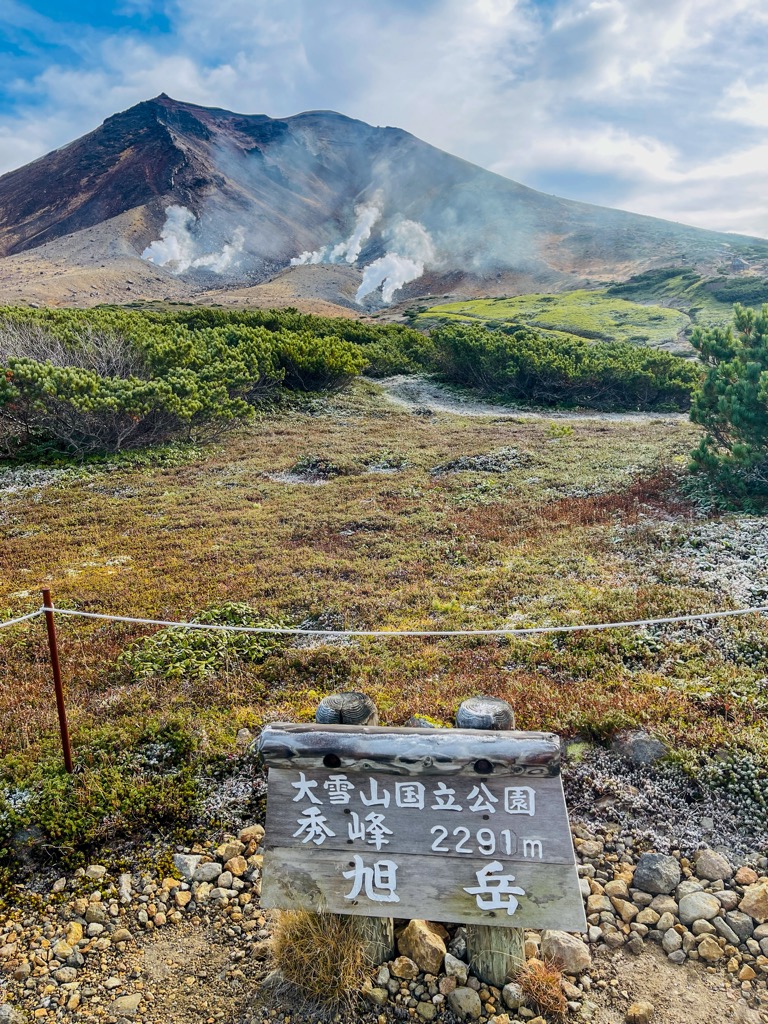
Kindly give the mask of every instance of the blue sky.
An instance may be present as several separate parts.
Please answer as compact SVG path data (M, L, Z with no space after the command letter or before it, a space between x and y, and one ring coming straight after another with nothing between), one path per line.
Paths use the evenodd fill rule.
M150 0L99 3L95 0L2 0L0 7L0 172L12 169L92 129L112 113L164 91L178 99L278 117L308 109L335 109L375 124L397 125L444 149L547 192L722 230L768 235L768 2L762 0L482 0Z

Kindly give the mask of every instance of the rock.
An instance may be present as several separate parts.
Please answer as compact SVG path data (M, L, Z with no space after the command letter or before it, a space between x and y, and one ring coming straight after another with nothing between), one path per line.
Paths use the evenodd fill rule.
M132 940L132 934L127 928L117 928L112 936L112 942L115 944Z
M466 984L469 969L467 964L463 961L453 956L450 952L446 952L444 959L444 971L447 976L456 978L459 985Z
M85 871L85 877L91 880L98 881L102 880L107 873L107 868L102 865L94 864L88 866Z
M245 874L248 869L248 863L242 855L239 855L226 862L225 866L225 870L230 872L235 877L240 877Z
M502 997L506 1006L512 1010L516 1010L525 1005L525 995L521 985L515 982L510 982L503 987L502 992Z
M72 967L64 966L55 972L54 976L57 982L61 984L67 984L76 980L77 976L77 970Z
M646 907L637 915L636 920L638 924L654 927L660 919L661 915L656 911L649 907Z
M716 929L709 921L702 919L699 920L695 921L692 927L692 931L695 936L706 934L716 934Z
M730 927L738 936L740 941L744 942L753 935L754 927L752 919L749 915L739 911L733 911L726 914L725 919Z
M662 942L662 947L667 954L680 950L682 946L682 936L671 927L663 933Z
M432 1021L436 1018L438 1011L438 1007L431 1002L420 1001L417 1005L416 1010L417 1015L423 1019L428 1021Z
M174 865L184 879L191 880L202 858L198 855L175 854L173 858Z
M453 1013L461 1020L471 1019L475 1020L481 1018L483 1010L481 1001L477 992L468 987L459 987L447 995L448 1004Z
M554 930L546 930L542 933L541 942L541 955L543 959L555 961L559 968L566 974L576 975L588 969L591 965L591 955L587 946L579 937L565 932Z
M697 920L705 920L710 921L720 913L720 903L713 895L703 892L693 892L683 897L680 901L678 915L682 923L687 926L692 926Z
M242 830L239 835L239 840L246 845L252 841L259 845L264 840L265 831L262 825L256 824Z
M701 958L709 962L714 962L720 959L723 955L723 951L715 939L711 936L707 935L697 946L697 952Z
M52 887L51 892L55 894L63 892L66 888L67 884L67 880L66 877L60 877L54 882Z
M0 1004L0 1024L23 1024L23 1017L8 1003Z
M134 993L116 998L111 1005L111 1012L116 1015L135 1016L142 998L142 993Z
M218 859L225 863L232 858L241 855L245 849L245 843L233 840L222 844L215 851Z
M392 963L390 969L391 973L394 977L409 980L415 979L419 973L418 965L411 959L407 956L401 955Z
M132 881L131 874L126 872L119 875L118 890L118 894L119 898L122 903L130 903L132 895Z
M751 885L746 888L739 906L741 912L747 914L754 920L761 924L768 921L768 880L763 880Z
M613 737L611 744L611 749L635 765L647 765L666 757L669 753L667 746L659 740L644 730L638 729L634 730L622 730Z
M672 896L661 894L654 897L650 904L650 908L663 916L666 912L676 917L678 910L678 906L677 902Z
M246 749L254 739L253 733L247 728L244 727L239 729L236 735L236 746L241 750Z
M595 840L584 840L579 843L578 848L578 852L581 857L586 860L596 859L602 855L604 851L604 845L601 841Z
M700 881L690 878L681 882L678 886L676 892L676 897L678 901L684 897L684 896L694 892L700 892L704 890L704 885Z
M378 1006L384 1006L388 1003L389 993L385 988L373 987L367 985L362 988L362 995L370 1002Z
M212 861L199 865L194 872L192 881L201 882L212 882L218 879L223 870L222 866L217 861Z
M696 851L694 858L695 872L698 878L712 881L729 879L733 874L733 869L727 859L721 854L707 847L703 847Z
M107 923L108 919L107 912L101 903L94 903L89 905L85 913L85 920L87 924L98 924L103 925Z
M729 943L735 946L739 945L740 941L739 937L728 924L725 919L716 916L712 921L717 933Z
M630 1005L627 1010L625 1018L626 1024L648 1024L652 1021L655 1009L654 1005L646 1001L639 1001Z
M230 871L225 871L220 874L217 883L217 887L220 889L226 889L228 890L232 888L233 880L233 876Z
M739 902L739 894L733 890L721 890L714 893L724 911L726 912L735 910Z
M636 888L648 893L657 894L670 894L680 882L681 874L680 865L674 857L657 853L644 853L639 858L634 875L633 883Z
M423 972L436 975L440 973L446 953L446 947L443 938L425 921L416 919L410 921L407 927L401 934L398 941L398 949L401 954L412 959Z
M736 872L734 877L737 884L744 886L748 886L753 884L758 881L758 874L752 868L745 866L741 866Z

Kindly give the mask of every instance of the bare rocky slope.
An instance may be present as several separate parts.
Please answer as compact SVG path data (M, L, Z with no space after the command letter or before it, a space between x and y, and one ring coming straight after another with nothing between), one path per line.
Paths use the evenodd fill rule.
M203 293L209 303L237 289L238 304L318 301L347 308L439 294L507 294L538 289L558 290L598 278L621 278L658 265L683 264L706 271L761 270L768 264L768 241L712 232L545 195L443 152L397 128L377 127L325 110L280 119L205 108L160 96L109 118L96 130L24 167L0 177L0 285L4 300L86 305L135 299L184 300ZM270 282L264 295L257 287Z

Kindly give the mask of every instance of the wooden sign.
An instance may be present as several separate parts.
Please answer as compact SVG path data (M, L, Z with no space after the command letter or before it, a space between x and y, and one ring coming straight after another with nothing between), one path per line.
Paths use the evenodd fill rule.
M262 906L510 927L587 930L559 770L559 741L553 734L464 730L389 729L374 727L272 725L263 731L259 747L269 768L266 844L262 888Z

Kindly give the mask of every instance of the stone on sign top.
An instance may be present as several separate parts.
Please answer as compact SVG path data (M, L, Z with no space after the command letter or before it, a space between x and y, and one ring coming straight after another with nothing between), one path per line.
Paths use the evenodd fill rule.
M316 725L272 725L263 731L259 747L269 770L265 860L263 868L262 905L269 907L517 927L585 931L586 925L559 769L559 740L551 734L539 733L404 729Z

